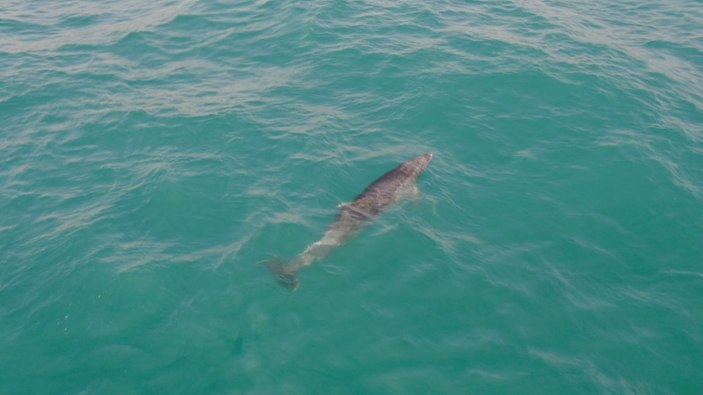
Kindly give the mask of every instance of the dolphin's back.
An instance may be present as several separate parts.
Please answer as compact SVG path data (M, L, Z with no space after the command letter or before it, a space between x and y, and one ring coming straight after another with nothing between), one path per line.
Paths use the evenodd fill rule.
M368 197L372 197L376 198L380 196L391 194L400 189L401 185L405 183L411 175L406 173L403 168L403 163L395 168L387 172L367 186L363 191L354 198L355 201Z
M387 172L374 181L363 190L360 194L355 197L350 206L368 214L371 217L378 215L384 209L398 200L400 193L409 186L413 185L420 173L426 165L426 162L420 162L417 158L412 160L402 163L395 168Z

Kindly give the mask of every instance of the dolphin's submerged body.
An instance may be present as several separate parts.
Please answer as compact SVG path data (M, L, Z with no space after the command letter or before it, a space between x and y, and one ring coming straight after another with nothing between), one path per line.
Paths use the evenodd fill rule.
M291 290L297 289L298 284L297 273L300 269L326 257L333 249L354 237L365 223L377 216L385 209L406 196L417 194L416 180L432 159L432 154L428 153L402 163L373 182L362 191L352 202L340 204L335 220L329 225L328 229L321 239L309 246L289 263L271 261L263 262L277 279L280 284Z

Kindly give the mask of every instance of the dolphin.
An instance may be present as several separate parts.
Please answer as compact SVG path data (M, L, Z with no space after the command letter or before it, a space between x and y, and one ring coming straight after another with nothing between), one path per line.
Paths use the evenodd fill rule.
M335 248L345 243L355 236L365 223L381 214L383 210L394 204L404 197L417 195L419 191L416 185L416 181L433 157L433 153L427 153L402 163L377 179L365 188L353 201L340 204L335 218L321 239L313 243L289 262L268 261L262 262L277 279L279 284L292 291L296 289L299 283L297 277L298 271L316 261L324 258Z

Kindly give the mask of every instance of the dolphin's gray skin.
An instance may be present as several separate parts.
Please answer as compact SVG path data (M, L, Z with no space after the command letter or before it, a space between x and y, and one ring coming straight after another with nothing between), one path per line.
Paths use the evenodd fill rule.
M280 284L292 291L296 289L298 285L297 273L300 269L326 257L333 249L349 240L356 235L364 223L379 215L383 210L407 195L417 194L416 180L432 159L432 153L428 153L405 162L380 177L363 190L352 202L340 204L335 220L329 225L328 229L322 238L308 247L287 264L273 261L262 262L277 278Z

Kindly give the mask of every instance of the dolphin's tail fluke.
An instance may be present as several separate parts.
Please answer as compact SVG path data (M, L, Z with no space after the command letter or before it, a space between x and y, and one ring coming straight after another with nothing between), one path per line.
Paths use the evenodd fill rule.
M293 292L298 286L297 272L298 270L295 266L276 261L265 261L260 263L267 267L270 271L276 278L279 284L283 286Z

